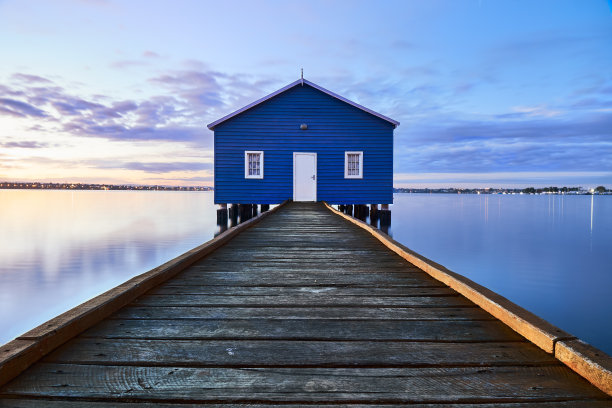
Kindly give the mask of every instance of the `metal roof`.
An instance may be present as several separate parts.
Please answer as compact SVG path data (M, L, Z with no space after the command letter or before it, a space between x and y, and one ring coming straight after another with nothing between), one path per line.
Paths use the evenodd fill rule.
M218 125L270 99L281 93L298 85L305 84L310 86L322 92L346 103L384 120L392 124L396 127L401 123L347 99L305 79L299 79L282 88L233 112L207 125L208 128L212 130Z

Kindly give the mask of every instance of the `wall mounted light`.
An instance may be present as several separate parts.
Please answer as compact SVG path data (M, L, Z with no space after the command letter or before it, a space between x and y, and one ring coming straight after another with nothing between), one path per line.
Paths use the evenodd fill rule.
M300 125L300 129L302 130L306 130L308 127L308 125L304 123Z

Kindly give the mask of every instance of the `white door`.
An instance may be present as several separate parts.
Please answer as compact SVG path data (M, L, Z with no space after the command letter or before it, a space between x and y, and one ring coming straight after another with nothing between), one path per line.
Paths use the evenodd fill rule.
M294 153L293 162L293 201L316 201L317 181L316 161L317 157L316 153Z

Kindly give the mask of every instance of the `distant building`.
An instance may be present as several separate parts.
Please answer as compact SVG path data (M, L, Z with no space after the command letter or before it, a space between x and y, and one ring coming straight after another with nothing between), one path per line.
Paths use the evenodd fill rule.
M214 132L214 201L218 204L276 204L288 199L296 201L325 201L331 204L391 204L393 199L393 132L399 122L359 105L304 79L300 79L208 125Z

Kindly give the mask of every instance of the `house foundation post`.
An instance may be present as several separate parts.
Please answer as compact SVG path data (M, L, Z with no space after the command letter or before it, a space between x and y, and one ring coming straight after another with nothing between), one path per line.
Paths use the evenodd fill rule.
M227 224L228 216L227 208L227 204L219 204L219 208L217 210L217 225Z
M384 225L388 227L391 223L391 212L389 209L389 205L387 204L382 204L379 216L381 225L381 229L382 229Z
M378 208L378 204L371 204L370 207L370 225L377 227L378 225L379 212Z
M228 212L229 213L230 225L232 227L237 225L238 217L238 205L236 204L230 204Z

